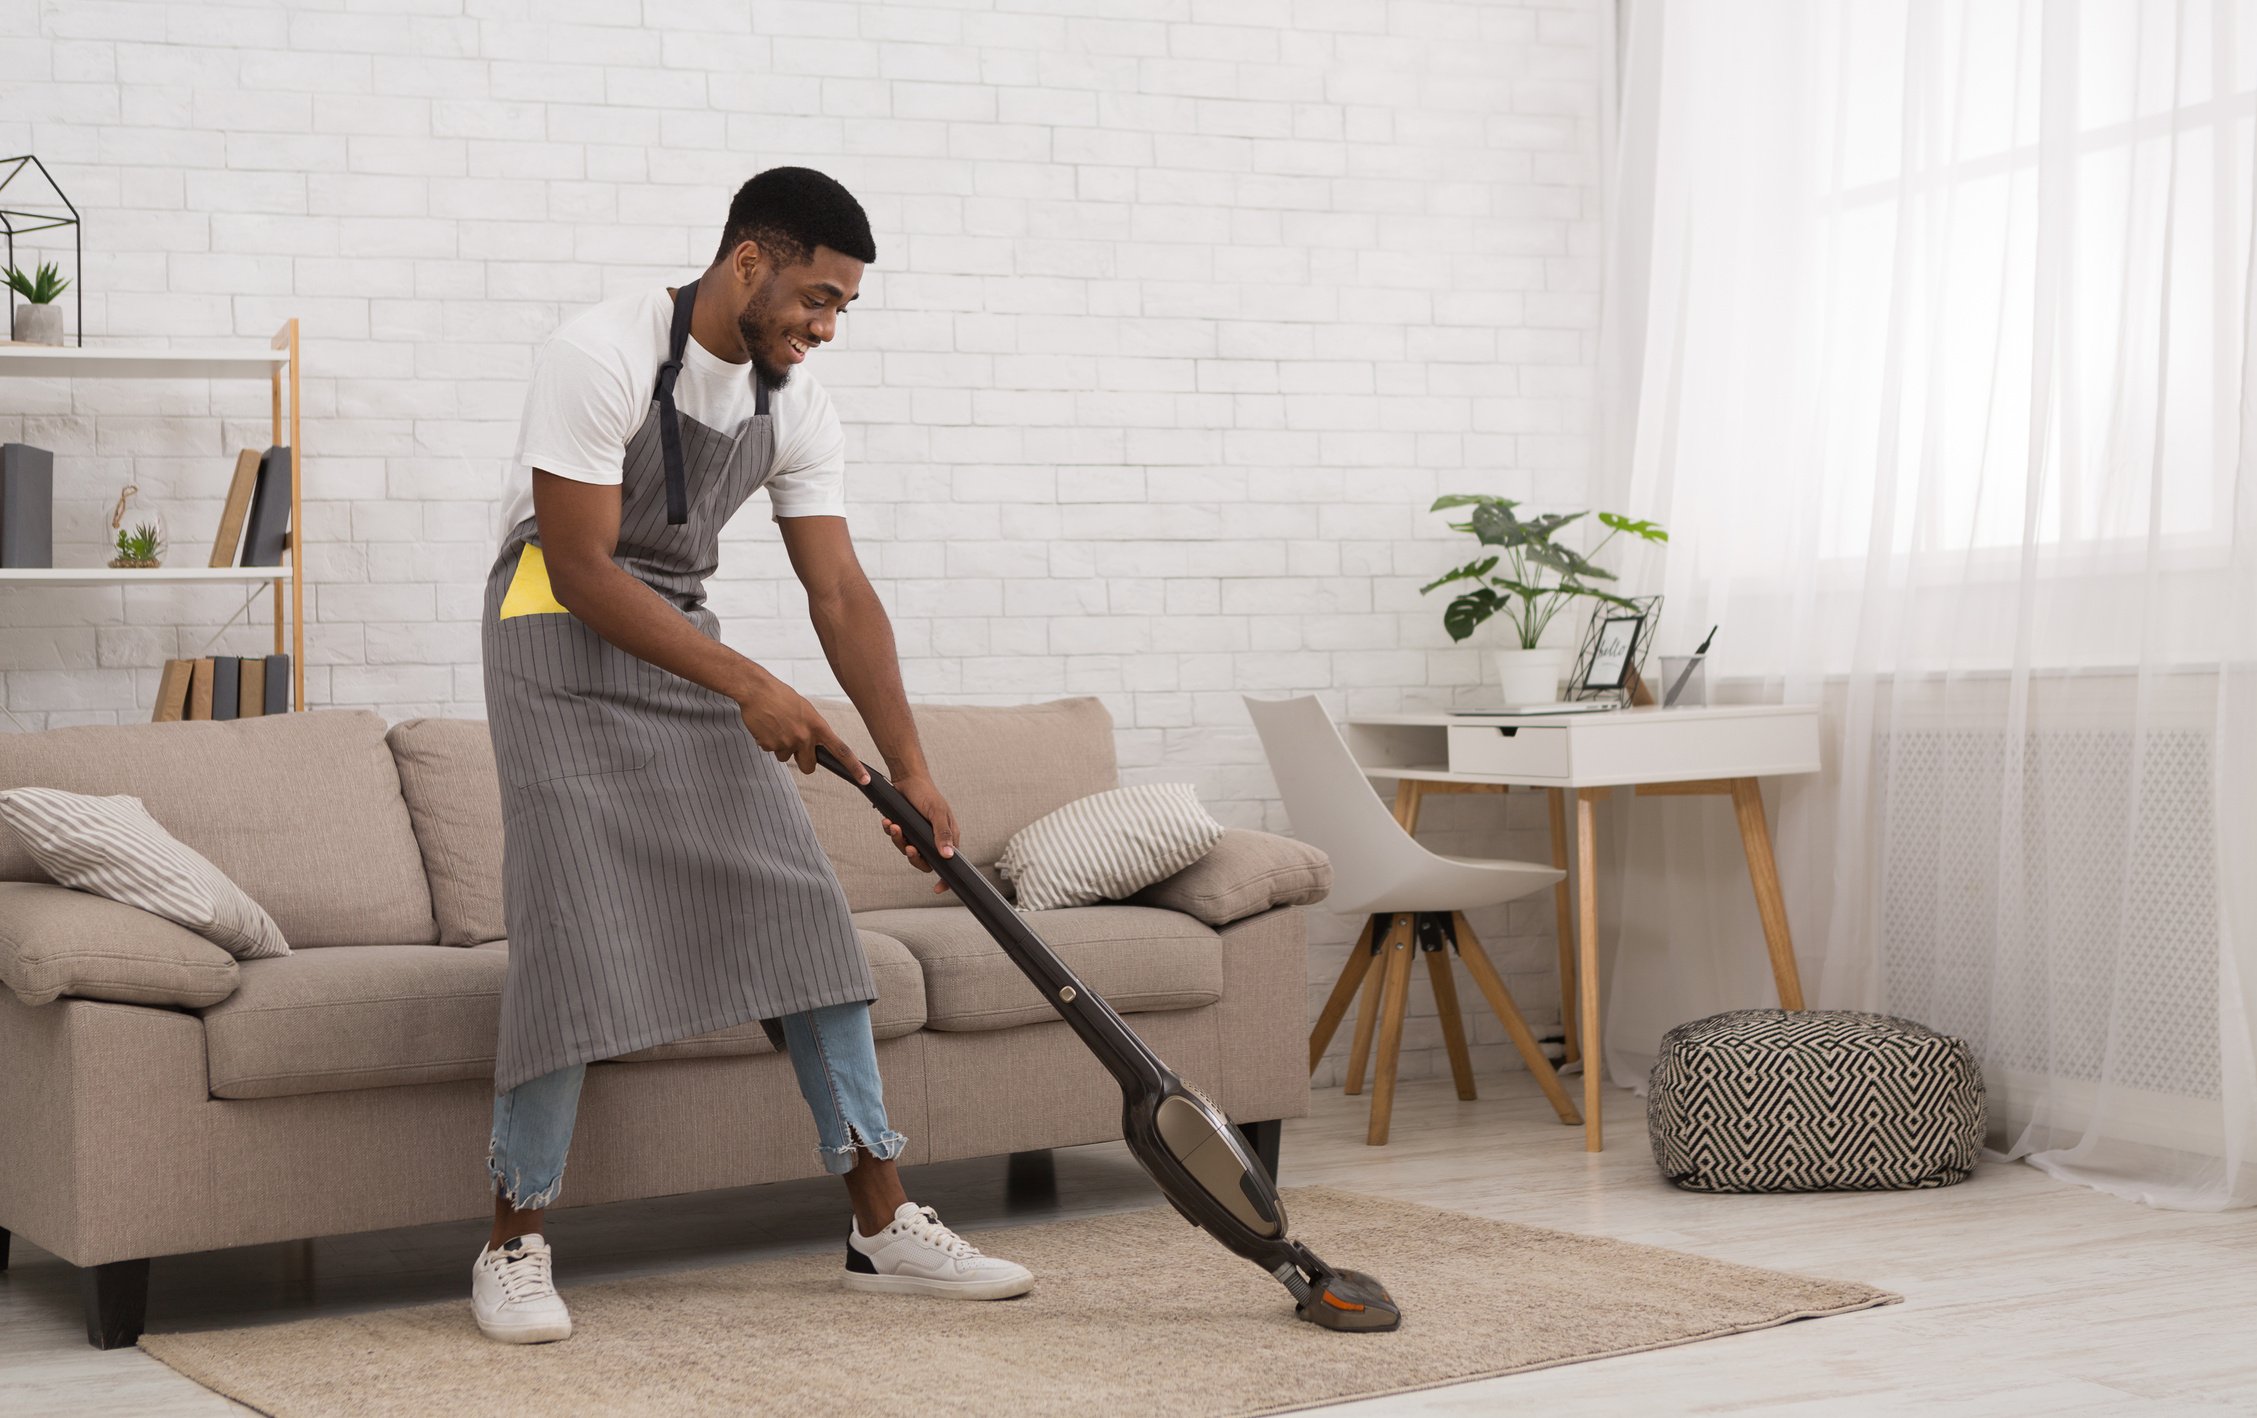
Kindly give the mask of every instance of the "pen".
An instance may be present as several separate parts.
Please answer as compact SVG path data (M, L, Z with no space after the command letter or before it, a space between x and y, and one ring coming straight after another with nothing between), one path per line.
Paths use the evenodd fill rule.
M1663 708L1674 706L1694 670L1708 651L1718 627L1713 625L1711 630L1688 660L1684 668L1665 696Z

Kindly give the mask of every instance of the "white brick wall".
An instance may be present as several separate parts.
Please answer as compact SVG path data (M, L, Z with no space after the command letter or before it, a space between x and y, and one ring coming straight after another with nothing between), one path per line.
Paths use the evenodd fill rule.
M1489 490L1572 506L1586 484L1588 368L1596 323L1598 0L953 0L901 5L858 0L338 0L294 5L0 0L0 153L38 152L86 213L86 316L95 339L264 338L288 315L304 322L310 698L390 714L481 713L476 620L493 489L537 342L576 306L688 273L708 257L733 186L763 166L802 162L842 178L870 209L882 253L837 344L818 359L849 428L854 533L895 624L914 696L1003 702L1091 692L1113 709L1126 777L1194 779L1227 822L1286 826L1237 694L1320 690L1337 711L1479 701L1482 655L1451 646L1417 587L1460 550L1424 507L1438 491ZM235 448L267 441L257 385L0 385L0 435L58 449L60 554L93 562L116 488L136 481L189 559L209 537ZM0 656L10 728L144 717L162 657L200 652L243 598L223 589L0 591ZM761 502L733 531L715 598L733 643L812 692L834 689ZM1541 801L1452 798L1430 805L1422 835L1441 850L1543 857ZM1533 1017L1557 1020L1544 898L1477 920ZM1313 914L1317 998L1342 959L1345 923ZM1440 1043L1428 1010L1409 1033L1406 1073L1434 1072ZM1477 1017L1478 1064L1508 1066L1500 1029ZM268 640L257 616L215 643L254 653Z

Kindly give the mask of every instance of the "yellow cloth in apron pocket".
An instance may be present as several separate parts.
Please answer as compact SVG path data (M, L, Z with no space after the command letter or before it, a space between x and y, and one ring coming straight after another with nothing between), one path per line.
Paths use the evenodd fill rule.
M522 548L518 564L498 611L498 618L504 620L518 616L545 614L570 614L553 593L542 550L538 545L528 542Z

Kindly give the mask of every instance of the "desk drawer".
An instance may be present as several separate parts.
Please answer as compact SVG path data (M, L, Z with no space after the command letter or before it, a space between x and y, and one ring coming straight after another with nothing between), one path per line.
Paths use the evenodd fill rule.
M1564 779L1568 770L1567 729L1552 727L1455 724L1448 726L1448 765L1451 772Z

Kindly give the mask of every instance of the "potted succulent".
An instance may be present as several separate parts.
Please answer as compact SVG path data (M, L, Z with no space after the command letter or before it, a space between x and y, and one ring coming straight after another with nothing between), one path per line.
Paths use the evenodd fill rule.
M1588 599L1628 607L1631 601L1598 583L1615 581L1614 576L1591 560L1618 536L1628 534L1650 543L1667 543L1667 532L1656 524L1602 511L1596 516L1609 531L1587 555L1559 544L1556 534L1588 513L1551 513L1525 519L1517 514L1517 501L1487 494L1455 494L1438 497L1429 511L1472 508L1467 521L1450 523L1452 530L1470 533L1491 552L1452 570L1421 588L1422 595L1448 585L1464 586L1444 610L1444 624L1453 641L1463 641L1491 617L1501 615L1514 632L1513 648L1494 651L1505 705L1545 703L1555 699L1562 674L1562 652L1539 644L1553 619L1575 599Z
M61 277L54 262L41 263L34 273L27 274L19 267L9 266L4 274L7 285L27 302L14 306L12 329L14 339L28 344L63 345L63 310L54 301L72 282Z
M155 569L160 567L167 544L165 520L161 512L151 516L137 517L133 525L127 526L126 515L132 499L140 490L137 484L127 484L121 491L109 522L112 529L115 554L107 565L114 569Z
M117 531L115 539L116 554L109 563L109 567L121 569L156 569L161 567L166 541L161 527L156 523L144 521Z

